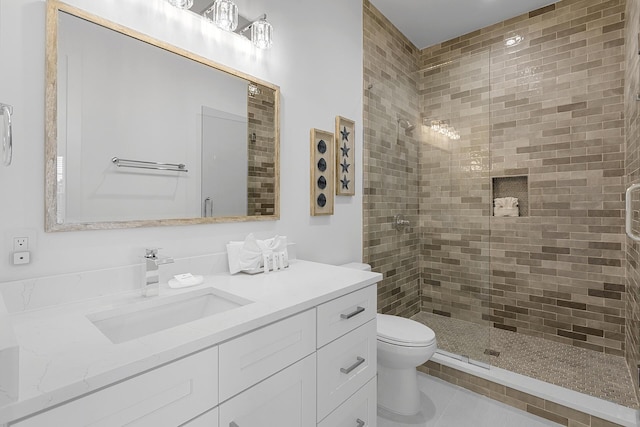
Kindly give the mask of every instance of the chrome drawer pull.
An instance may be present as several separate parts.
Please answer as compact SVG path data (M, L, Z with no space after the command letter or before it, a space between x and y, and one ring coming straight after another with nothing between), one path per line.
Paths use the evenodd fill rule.
M343 319L349 319L365 311L365 308L363 307L358 306L356 310L351 313L347 314L342 314L339 316Z
M345 374L349 374L350 373L359 366L366 361L365 360L365 359L361 357L357 357L357 361L352 365L347 368L341 368L340 371Z
M360 419L358 419L356 420L357 424L357 427L364 427L366 423Z

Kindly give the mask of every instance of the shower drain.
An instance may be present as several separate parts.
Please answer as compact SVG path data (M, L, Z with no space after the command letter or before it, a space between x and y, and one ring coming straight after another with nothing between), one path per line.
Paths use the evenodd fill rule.
M495 350L489 349L485 349L484 354L491 356L498 357L500 354L500 352Z

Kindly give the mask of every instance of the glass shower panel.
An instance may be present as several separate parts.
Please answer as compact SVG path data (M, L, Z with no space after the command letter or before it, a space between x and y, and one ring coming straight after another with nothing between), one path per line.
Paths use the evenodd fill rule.
M490 55L488 51L445 59L436 54L431 62L428 52L424 54L420 76L422 127L420 195L423 251L422 256L422 308L419 319L436 331L440 351L458 358L481 364L491 364L490 321L491 286L490 279L490 221L492 213L490 138L491 124Z

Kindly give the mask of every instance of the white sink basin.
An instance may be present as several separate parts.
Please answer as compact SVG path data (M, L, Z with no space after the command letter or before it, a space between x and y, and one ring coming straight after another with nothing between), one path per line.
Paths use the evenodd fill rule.
M94 313L87 316L90 321L107 337L115 344L124 342L207 317L222 313L252 303L251 301L210 288L206 288L173 297L161 298L155 298L126 306Z

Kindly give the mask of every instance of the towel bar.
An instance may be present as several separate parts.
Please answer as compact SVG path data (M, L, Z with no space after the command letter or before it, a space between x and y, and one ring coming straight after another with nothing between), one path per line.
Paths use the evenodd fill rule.
M179 164L163 163L134 160L122 159L114 156L111 160L117 167L126 167L133 168L150 169L171 171L182 172L188 172L188 170L184 164Z

